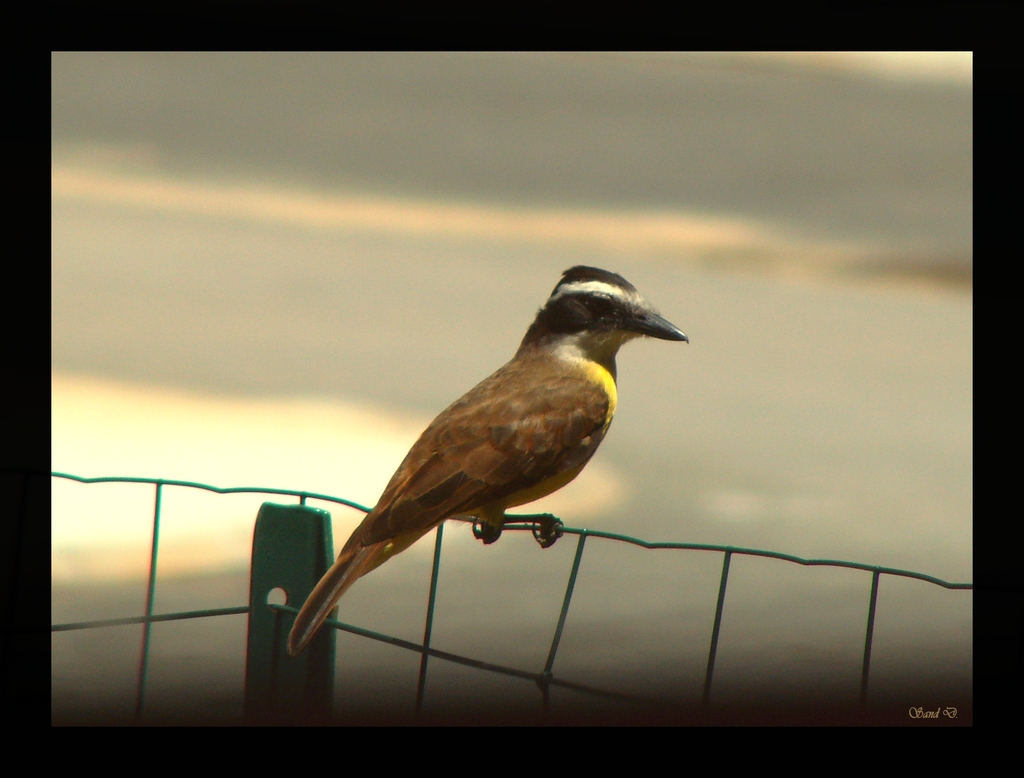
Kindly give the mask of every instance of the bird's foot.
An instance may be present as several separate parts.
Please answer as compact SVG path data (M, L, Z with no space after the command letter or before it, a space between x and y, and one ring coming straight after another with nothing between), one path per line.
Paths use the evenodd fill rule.
M502 533L502 527L485 521L475 521L473 524L473 533L476 538L482 540L484 544L491 544L498 540Z
M553 545L563 534L563 522L558 518L551 514L540 514L533 517L534 521L534 525L532 530L535 540L539 543L542 548L547 548Z

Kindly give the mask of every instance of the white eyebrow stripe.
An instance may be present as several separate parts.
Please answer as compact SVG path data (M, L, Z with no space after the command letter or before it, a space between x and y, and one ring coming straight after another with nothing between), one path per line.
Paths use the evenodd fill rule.
M620 287L600 281L578 281L572 283L559 286L555 293L549 298L549 302L555 301L562 296L569 294L588 293L595 293L607 295L623 301L630 302L634 301L634 296Z

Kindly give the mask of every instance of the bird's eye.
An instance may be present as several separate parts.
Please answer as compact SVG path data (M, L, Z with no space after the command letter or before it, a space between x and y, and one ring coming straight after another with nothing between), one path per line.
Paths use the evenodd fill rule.
M611 315L614 309L614 304L611 298L606 296L594 296L587 299L587 307L595 318L601 318Z

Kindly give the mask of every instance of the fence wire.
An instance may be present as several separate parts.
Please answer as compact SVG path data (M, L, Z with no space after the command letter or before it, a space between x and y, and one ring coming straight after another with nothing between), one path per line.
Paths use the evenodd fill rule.
M805 566L823 566L856 569L872 573L861 673L860 702L866 701L879 581L883 574L920 580L948 589L974 589L973 583L951 582L913 571L833 559L807 559L786 553L725 545L672 542L651 542L622 534L558 525L560 534L578 536L574 558L559 617L543 670L533 671L499 665L430 647L444 527L442 523L435 531L435 543L423 641L416 643L332 619L326 621L325 626L421 654L415 709L418 715L422 710L429 657L484 671L533 681L541 692L544 713L550 711L550 687L557 687L602 697L661 706L664 701L608 690L555 677L553 669L587 540L591 537L632 544L647 549L697 550L723 553L723 562L701 703L707 706L711 690L731 560L734 555L755 556L782 560ZM150 625L157 622L235 615L250 612L249 605L235 607L153 614L158 560L162 492L164 485L191 488L222 494L251 493L297 497L301 505L312 499L338 504L367 513L371 508L343 498L309 491L258 487L219 487L191 481L129 477L106 477L88 478L61 472L50 472L51 477L86 483L147 483L155 486L151 549L145 612L144 616L55 624L50 625L52 632L142 624L143 630L137 674L135 718L142 721L150 648ZM545 514L510 516L503 531L530 531L537 537L543 522L555 518ZM299 609L285 605L267 604L270 608L282 613L297 614Z

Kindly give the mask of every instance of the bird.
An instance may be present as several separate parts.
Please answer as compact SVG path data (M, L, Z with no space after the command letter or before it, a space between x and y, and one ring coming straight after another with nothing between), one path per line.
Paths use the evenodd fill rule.
M297 656L308 645L345 592L356 581L448 519L473 520L475 534L487 545L500 537L506 510L542 498L571 482L591 459L607 432L617 407L616 354L625 342L643 336L690 343L686 334L668 321L620 274L579 264L566 270L528 329L512 359L441 412L418 438L388 483L379 500L347 540L332 567L324 574L297 614L286 645L290 656ZM543 546L554 542L558 531L549 523L538 538Z

